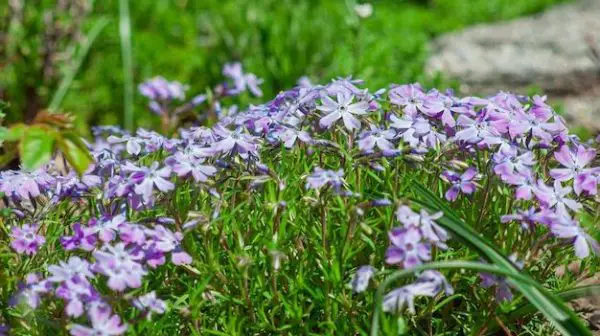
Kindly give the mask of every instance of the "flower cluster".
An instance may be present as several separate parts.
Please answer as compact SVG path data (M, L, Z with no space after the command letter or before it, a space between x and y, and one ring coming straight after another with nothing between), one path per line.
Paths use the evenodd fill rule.
M447 247L445 242L448 238L447 232L434 221L443 215L441 212L431 215L422 209L419 214L414 212L408 206L402 205L396 210L396 218L404 226L395 228L389 232L389 237L391 244L386 253L386 262L390 264L399 264L405 268L411 268L415 266L431 260L431 251L434 246L443 249Z
M211 209L213 219L220 217L223 206L235 206L236 199L223 200L221 195L231 191L229 181L235 180L236 186L254 191L268 180L278 182L278 192L265 188L273 200L274 222L279 223L282 210L295 199L277 199L287 184L301 181L298 189L318 190L319 196L331 191L342 209L353 209L362 216L369 216L368 207L405 203L402 186L394 185L401 174L415 174L431 185L453 205L483 199L482 209L496 198L505 197L509 206L501 212L504 226L516 221L523 230L548 233L540 244L555 242L572 245L575 255L583 259L600 248L578 220L595 202L600 175L594 147L569 134L561 118L545 103L545 97L523 97L503 92L489 97L456 97L452 91L426 90L418 84L392 85L389 89L372 92L361 87L362 81L341 77L326 85L313 85L307 81L265 103L240 110L236 107L222 108L218 100L247 90L259 97L261 81L254 74L243 73L240 63L227 65L222 72L230 81L219 86L208 110L218 118L212 127L202 126L199 117L192 126L179 128L172 138L142 128L130 133L114 127L95 127L89 148L95 163L81 176L50 163L37 171L5 171L0 174L0 190L4 195L4 203L12 210L10 247L25 259L43 251L44 244L52 244L55 239L45 239L51 211L68 207L73 215L61 229L60 244L47 250L62 249L69 258L47 267L45 274L31 274L21 287L16 299L37 308L44 297L54 297L65 302L65 315L90 323L71 325L71 335L118 335L125 332L130 321L121 321L108 297L117 297L147 317L167 311L167 304L153 291L138 295L146 280L160 268L189 266L197 255L186 249L184 242L199 237L184 235L202 222L202 216L189 216L200 203ZM384 258L387 264L409 269L427 262L453 245L448 233L437 221L444 215L409 205L399 205L394 215L401 225L388 231L389 247L376 258ZM412 283L393 290L384 297L384 311L415 310L414 298L452 292L452 288L441 273L426 270ZM186 86L158 77L140 85L140 92L149 99L151 109L161 115L177 115L170 104L185 100ZM307 169L294 177L280 178L281 170L266 165L276 156L297 155L298 170ZM389 190L373 194L346 192L362 171ZM378 270L369 265L359 268L350 284L355 293L364 291ZM510 299L507 280L482 274L482 287L496 286L499 299ZM177 199L189 197L188 207L176 207ZM197 106L207 97L197 96L189 104ZM276 272L285 272L278 257ZM330 199L321 196L324 210ZM324 241L327 228L324 221L322 228ZM238 239L246 240L252 229ZM304 247L302 238L295 244Z

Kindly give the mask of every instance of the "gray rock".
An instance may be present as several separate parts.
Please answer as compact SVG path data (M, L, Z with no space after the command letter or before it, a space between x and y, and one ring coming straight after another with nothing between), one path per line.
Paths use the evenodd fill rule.
M578 2L556 6L541 14L502 23L475 26L459 32L450 33L435 40L431 46L431 56L426 65L426 70L430 73L440 72L463 83L465 92L483 94L505 90L522 92L525 88L533 86L541 88L552 97L570 97L565 103L566 110L580 124L593 120L593 127L600 129L600 113L598 106L594 112L591 104L597 104L600 100L597 95L600 84L600 62L595 62L591 56L591 45L600 49L600 0L583 0ZM577 100L580 95L586 95L584 101Z

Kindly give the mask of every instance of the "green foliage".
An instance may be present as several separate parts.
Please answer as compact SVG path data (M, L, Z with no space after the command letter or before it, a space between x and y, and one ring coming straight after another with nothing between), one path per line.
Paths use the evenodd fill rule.
M89 124L124 124L124 82L131 73L136 84L151 76L161 75L190 84L190 92L199 93L220 80L222 64L234 60L241 60L248 71L256 73L265 79L265 97L271 97L280 90L294 85L298 78L305 75L316 81L325 81L335 76L353 76L367 80L375 86L414 81L439 85L440 78L428 79L423 74L423 63L428 53L427 44L432 38L444 32L459 29L475 23L508 19L538 11L563 0L434 0L427 2L382 0L373 2L373 15L365 19L359 18L354 11L355 1L275 0L252 1L248 0L150 0L130 1L132 57L131 71L119 71L127 57L121 46L119 27L119 0L94 1L94 9L85 19L80 31L87 33L100 17L110 18L110 23L102 32L85 58L82 70L73 81L62 105L63 110L77 113L79 130L87 130ZM43 63L39 56L44 32L43 12L55 10L55 1L43 1L39 4L25 3L23 23L8 19L8 4L0 4L0 14L5 16L3 31L9 32L5 52L0 52L0 64L7 64L0 69L0 97L13 103L8 122L20 121L31 106L45 109L65 74L62 70L72 68L73 58L61 59L56 64L59 76L49 81L43 79ZM136 95L134 120L137 126L152 127L159 123L155 118L148 118L143 99ZM72 41L60 40L61 51L73 50ZM61 13L61 22L70 23L76 19ZM32 92L36 92L34 101L30 100Z
M49 162L57 150L62 154L65 159L77 173L82 174L93 161L89 150L81 138L73 128L72 119L69 115L51 114L44 111L39 113L30 125L19 123L13 125L9 128L1 128L0 133L0 141L7 143L0 161L0 166L8 164L18 155L21 164L25 170L34 170Z
M413 187L420 200L416 200L427 208L436 211L444 211L444 216L438 220L439 224L453 233L456 238L463 241L472 248L476 250L479 256L487 259L508 275L519 276L520 279L515 278L513 283L533 305L549 319L565 335L592 335L585 327L575 313L559 298L547 292L543 287L534 285L536 281L523 281L530 279L514 266L512 262L498 251L493 244L477 234L469 225L465 224L455 212L441 199L423 185L417 182L413 182ZM410 274L410 272L405 272L401 275Z

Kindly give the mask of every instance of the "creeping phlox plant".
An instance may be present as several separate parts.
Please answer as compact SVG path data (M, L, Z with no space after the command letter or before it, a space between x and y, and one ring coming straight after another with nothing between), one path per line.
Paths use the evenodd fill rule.
M158 77L140 85L140 93L150 99L150 109L162 117L165 132L181 122L176 117L184 111L203 110L192 127L180 127L167 136L140 128L133 134L112 126L94 127L94 141L88 144L95 163L79 176L58 158L37 171L3 171L0 180L6 210L1 223L0 323L16 334L120 335L125 333L176 334L360 334L370 330L376 285L397 269L410 269L439 260L488 261L440 222L448 214L416 201L415 182L425 186L470 227L523 271L551 291L572 287L578 278L572 274L556 275L554 269L580 259L583 276L596 266L592 255L598 251L592 226L598 215L597 188L600 171L595 165L595 143L583 143L571 134L542 96L526 97L503 92L486 98L456 96L450 91L426 90L417 84L397 85L371 93L360 81L342 77L322 86L303 80L298 87L282 92L269 102L241 109L226 102L246 90L260 97L260 79L235 64L226 66L223 74L232 80L217 87L211 96L197 96L185 104L185 85ZM381 305L384 332L427 330L431 333L483 333L499 329L534 332L554 328L540 316L521 315L517 324L510 313L528 301L505 274L451 270L422 270L411 280L396 281L384 294Z

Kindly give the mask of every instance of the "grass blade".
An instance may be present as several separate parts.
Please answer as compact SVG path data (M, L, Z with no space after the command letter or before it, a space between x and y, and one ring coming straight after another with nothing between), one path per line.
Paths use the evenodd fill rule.
M377 336L379 327L379 316L381 312L381 308L385 292L392 283L399 280L413 275L418 272L428 270L455 269L466 269L481 272L505 276L510 278L515 282L520 282L538 290L542 294L548 296L552 296L544 287L533 279L523 274L515 273L511 270L498 266L478 262L462 261L447 261L445 262L434 262L421 265L408 269L397 271L385 279L379 287L376 294L374 314L371 329L371 336ZM586 328L583 333L572 334L574 335L585 335Z
M133 130L133 97L134 93L133 82L133 69L132 56L131 33L131 27L129 5L129 0L119 0L119 26L123 76L124 84L124 125L126 129Z
M591 285L587 286L583 286L555 293L555 295L559 297L563 300L567 302L581 298L595 296L600 296L600 285ZM534 313L537 311L534 306L530 302L516 309L509 314L508 317L509 320L513 320L521 318Z
M446 202L432 192L420 183L415 181L411 187L420 198L413 200L432 211L441 211L445 214L437 222L446 229L452 232L456 238L462 241L498 267L508 270L513 275L524 273L515 267L510 261L488 241L483 238L469 226L461 220L454 210L449 207ZM514 281L515 286L529 301L534 306L548 318L556 327L562 333L566 335L591 335L591 333L585 326L578 317L560 298L546 291L544 293L537 287L522 281Z
M84 60L88 53L91 46L104 28L109 22L108 18L102 17L97 21L88 34L79 52L74 61L73 66L69 68L66 74L60 83L57 90L53 96L49 105L48 109L53 112L57 111L61 104Z

